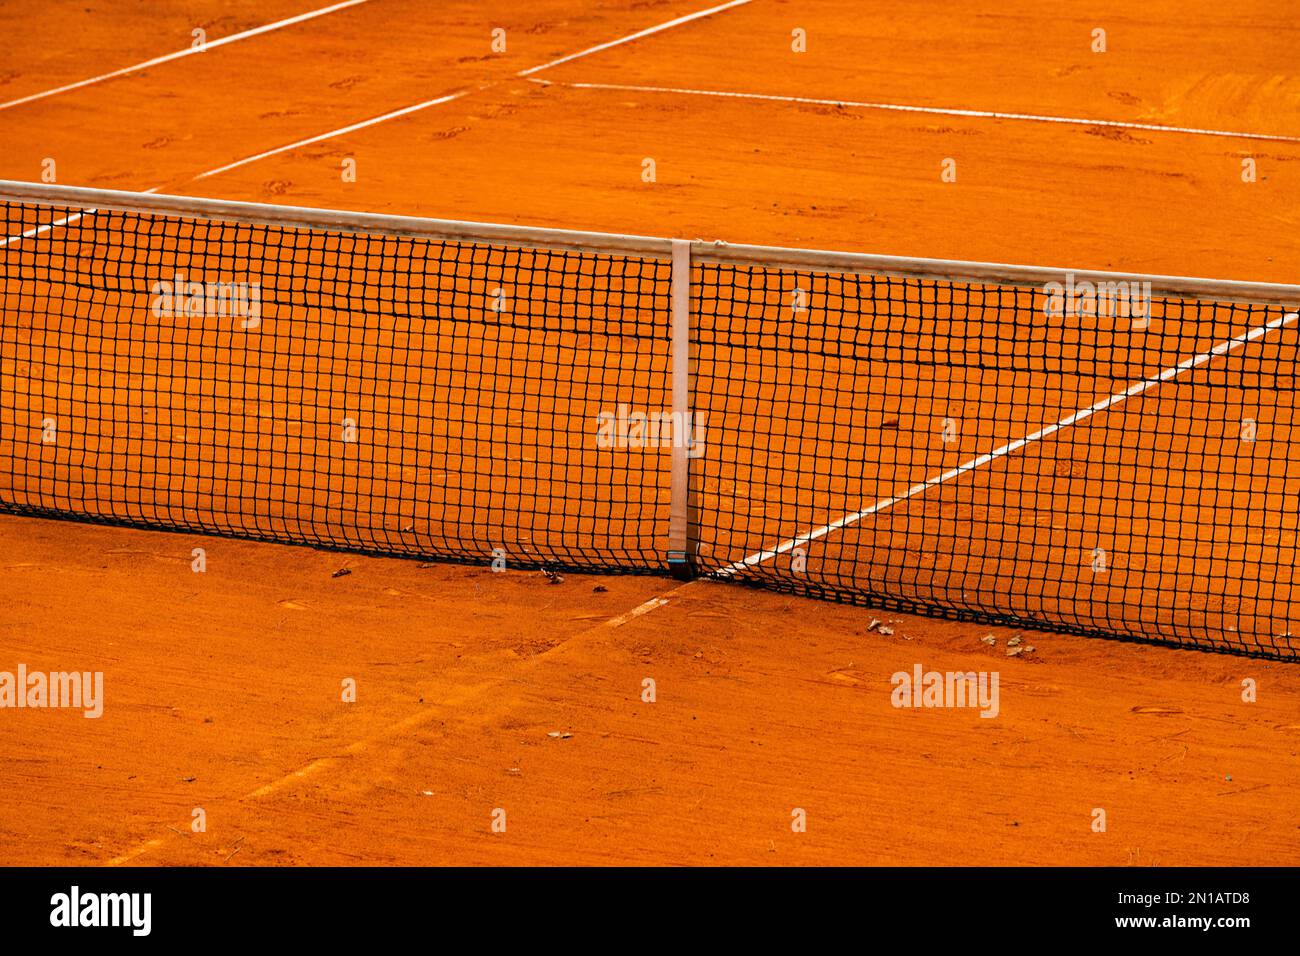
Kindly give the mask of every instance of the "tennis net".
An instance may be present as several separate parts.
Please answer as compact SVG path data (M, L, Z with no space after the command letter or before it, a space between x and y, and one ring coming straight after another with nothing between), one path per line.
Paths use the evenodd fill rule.
M1297 287L875 257L461 223L0 182L0 510L520 568L690 573L876 606L1295 659L1292 585L1300 520L1300 446L1289 433L1296 397Z

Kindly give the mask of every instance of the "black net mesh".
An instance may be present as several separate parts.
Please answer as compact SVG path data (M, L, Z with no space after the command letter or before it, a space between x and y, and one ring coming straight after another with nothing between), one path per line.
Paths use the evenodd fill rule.
M822 596L1001 622L1296 656L1292 591L1300 513L1300 458L1289 436L1296 399L1294 353L1299 333L1295 317L1279 307L1162 298L1137 287L1087 298L1055 290L705 264L695 268L693 304L694 404L707 429L704 456L692 464L692 496L701 521L698 567L708 573Z
M669 260L7 203L0 255L0 510L249 537L360 551L487 562L497 552L509 566L665 572L669 547L671 266ZM1167 297L1140 287L1061 290L701 262L692 267L690 547L698 573L841 600L1031 626L1297 658L1292 591L1300 517L1300 457L1290 440L1298 321L1284 308Z
M668 264L660 261L99 211L93 213L6 204L0 337L0 502L7 511L71 516L358 550L486 561L501 548L508 566L656 570L664 567L669 462L658 456L607 452L592 441L597 416L618 406L663 407L668 363Z

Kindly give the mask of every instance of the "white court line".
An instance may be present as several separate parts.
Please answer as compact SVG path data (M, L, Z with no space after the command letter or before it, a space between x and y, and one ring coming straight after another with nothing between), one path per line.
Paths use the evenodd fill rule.
M82 212L74 214L28 230L20 234L10 236L0 241L0 248L47 232L55 228L75 222L86 216L95 214L98 210L94 209L87 209Z
M441 717L439 706L446 707L449 701L445 699L437 703L432 711L418 712L391 725L368 738L355 741L341 751L340 756L351 756L363 753L378 742L403 735L415 728ZM669 604L670 595L690 585L682 584L671 589L667 593L650 598L639 606L571 636L564 644L577 641L606 629L618 628L637 618ZM326 756L314 760L310 763L248 793L244 799L256 799L267 796L285 787L331 767L338 762L339 756ZM463 703L499 686L501 682L489 680L475 685L469 685L458 688ZM154 847L156 840L138 850L116 859L124 861L128 860Z
M1252 329L1165 370L1153 377L1145 379L1086 408L1077 411L1053 424L912 486L900 495L880 499L867 508L783 542L772 549L757 552L715 573L728 576L847 526L1015 451L1149 389L1258 338L1273 330L1300 320L1300 313L1291 312Z
M673 94L754 100L872 110L878 110L925 114L1116 128L1206 136L1300 143L1300 136L1243 132L1131 122L1008 112L919 106L899 104L817 98L782 95L624 84L568 82L531 79L534 83L580 89Z
M238 41L300 23L353 6L368 2L370 0L345 0L336 4L208 42L200 47L191 47L84 80L17 99L0 104L1 110L38 100L146 69Z
M269 150L199 174L192 179L196 180L206 178L224 172L285 152L342 135L461 98L472 91L464 90L421 103L399 109L392 112Z
M20 234L7 237L0 241L0 249L17 242L40 235L55 228L76 222L85 216L89 216L99 213L97 209L90 208L74 214L28 230ZM154 193L161 187L153 187L143 192Z
M385 727L369 737L354 741L333 756L320 757L301 767L246 794L244 800L260 799L334 766L343 758L355 756L395 738L405 736L418 727L443 718L447 712L471 703L487 692L499 689L506 680L518 680L517 676L491 679L470 685L459 685L449 695L433 701L433 706ZM641 616L671 603L671 596L692 585L688 583L675 586L665 593L651 598L639 606L571 636L555 648L529 659L523 666L527 669L546 656L607 629L616 629ZM108 861L107 866L120 866L164 845L169 836L152 839Z
M522 77L527 76L558 65L618 46L695 20L704 18L727 9L747 4L752 0L731 0L729 2L677 18L621 38L598 45L576 53L568 55L544 64L519 71L516 75Z
M472 92L481 91L497 84L491 83L479 86L474 90L465 90L396 110L380 116L266 151L208 171L195 176L194 180L210 177L278 154L326 140L458 99ZM726 9L751 2L751 0L730 0L730 2L678 18L638 32L561 58L549 63L519 71L518 76L524 76L566 62L588 56L606 49L698 19L702 18Z

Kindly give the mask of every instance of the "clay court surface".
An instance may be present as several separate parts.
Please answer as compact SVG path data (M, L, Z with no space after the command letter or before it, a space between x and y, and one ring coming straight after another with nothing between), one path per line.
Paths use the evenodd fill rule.
M103 670L108 700L101 720L61 711L0 711L0 862L15 864L935 864L1243 865L1300 863L1300 666L1025 630L1033 654L1005 656L1012 630L828 603L736 586L641 576L563 575L358 556L279 545L7 516L0 518L0 570L9 586L0 616L0 669ZM1027 2L984 13L965 3L919 17L914 6L752 0L605 49L600 46L705 9L704 3L421 4L372 0L131 74L21 103L46 91L188 47L195 26L214 40L313 9L305 4L187 4L163 12L132 4L7 4L0 29L26 38L0 66L0 178L36 180L51 157L64 184L474 220L906 255L1294 283L1300 245L1300 80L1294 76L1295 31L1266 4L1094 4L1048 15ZM889 676L920 663L929 671L1001 671L1001 714L892 708ZM1116 497L1144 486L1119 426L1096 460L1122 466ZM1149 402L1125 425L1149 432L1156 416L1200 395L1191 387ZM918 456L895 481L905 486L943 464ZM1294 527L1250 544L1294 554ZM1285 498L1296 482L1284 469L1264 490ZM1090 30L1107 29L1108 53L1090 52ZM207 549L207 573L191 572L192 548ZM790 52L794 27L807 30L808 52ZM491 53L492 28L507 30L507 52ZM1257 160L1258 182L1242 183L1242 159ZM941 182L940 162L957 159L957 182ZM339 702L345 678L357 681L357 703ZM807 833L791 832L792 809L807 811ZM643 158L655 158L658 182L641 181ZM193 808L206 810L207 832L190 831ZM1107 832L1092 832L1093 808L1106 809ZM1294 330L1268 344L1278 355L1295 341ZM355 184L338 174L347 157L357 161ZM643 679L656 681L657 701L641 701ZM507 812L506 833L491 831L495 809ZM1258 701L1242 702L1246 678L1258 684ZM1005 478L983 500L1012 493Z

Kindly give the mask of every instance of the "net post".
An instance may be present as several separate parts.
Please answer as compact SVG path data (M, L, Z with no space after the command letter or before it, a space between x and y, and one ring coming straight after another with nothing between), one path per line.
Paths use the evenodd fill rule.
M687 580L693 576L691 532L689 520L689 460L694 433L690 418L690 316L691 242L687 240L672 240L671 293L671 390L673 437L671 449L670 508L668 555L669 569L675 578Z

